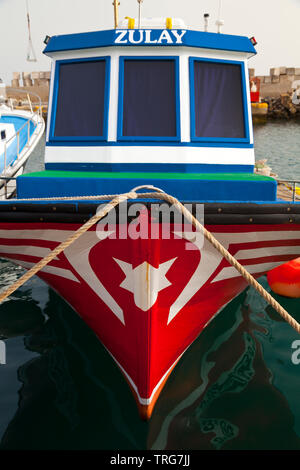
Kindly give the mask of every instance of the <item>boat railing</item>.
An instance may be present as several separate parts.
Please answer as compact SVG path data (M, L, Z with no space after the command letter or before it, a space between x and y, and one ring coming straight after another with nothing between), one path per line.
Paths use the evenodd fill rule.
M23 129L27 127L27 139L25 147L29 148L30 144L30 139L31 137L30 132L31 122L34 126L34 130L38 127L38 122L42 117L42 105L41 98L36 93L12 88L9 90L18 93L23 93L27 95L28 104L30 109L31 115L18 131L17 131L9 138L4 140L4 172L6 171L7 167L11 166L19 157L21 153L24 149L24 147L21 148L20 141L20 136ZM8 145L17 138L17 152L16 157L12 162L7 165L7 153ZM38 99L38 105L35 111L33 109L32 102L30 96L31 95ZM11 110L14 110L12 98L11 97L9 101ZM38 116L38 119L33 119Z
M27 126L27 142L25 146L29 147L30 135L30 125L33 119L29 118L21 127L19 130L8 139L4 141L4 171L5 171L7 167L7 152L8 144L14 140L15 139L17 139L17 154L16 159L18 159L23 148L21 150L20 141L20 135L24 128ZM38 123L34 123L34 128L36 128ZM9 166L14 162L12 162L8 165Z
M42 103L41 99L39 95L32 91L23 90L18 88L9 88L9 92L11 95L11 92L18 94L22 94L26 95L28 103L29 108L32 114L38 114L41 118L42 116ZM12 110L16 109L15 107L14 109L13 98L9 96L8 101L10 106ZM33 112L33 107L32 105L33 101L33 97L37 100L38 104L35 110Z
M4 196L5 201L6 200L11 197L12 197L12 194L9 194L8 191L8 184L13 181L15 181L18 179L15 177L7 177L1 176L0 181L1 182L0 185L1 190L0 191L0 199L3 199L3 194ZM16 185L14 182L14 192L15 190ZM4 195L3 193L3 188L4 190ZM3 184L2 182L3 180Z
M276 178L277 183L282 184L286 189L286 196L290 196L293 202L295 202L300 199L300 180L294 180L280 179Z

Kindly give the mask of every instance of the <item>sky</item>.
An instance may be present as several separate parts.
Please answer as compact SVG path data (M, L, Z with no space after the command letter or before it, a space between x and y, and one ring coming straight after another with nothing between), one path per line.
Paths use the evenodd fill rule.
M26 61L28 38L26 14L26 0L0 0L0 76L8 83L12 77L12 72L50 70L50 59L42 54L44 46L43 41L46 35L55 35L98 30L113 28L113 11L112 0L28 0L31 22L32 39L38 62L30 63ZM257 48L258 55L250 60L249 66L256 69L256 75L264 75L269 73L270 67L283 66L293 67L300 66L300 0L221 0L221 17L225 23L222 31L226 34L236 34L250 37L254 35L258 43ZM215 32L220 0L143 0L143 17L165 17L182 18L189 29L203 30L203 13L210 13L209 31ZM137 16L138 6L137 0L120 0L120 18Z

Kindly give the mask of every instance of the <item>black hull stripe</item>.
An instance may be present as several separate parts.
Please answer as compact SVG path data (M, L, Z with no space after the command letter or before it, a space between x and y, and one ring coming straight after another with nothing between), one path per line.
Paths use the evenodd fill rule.
M263 225L270 224L300 224L300 204L287 203L279 204L228 203L204 203L205 225L248 225L259 224ZM33 203L10 203L0 204L0 223L34 223L38 222L59 223L83 223L90 217L94 215L99 205L106 203L96 201L85 203L73 203L58 202L45 204ZM150 210L152 210L151 214L157 221L161 221L161 213L159 210L161 204L167 204L160 201L142 203ZM196 215L196 203L190 203L190 207L194 215ZM134 204L136 201L130 201L128 205ZM137 216L128 218L129 222ZM118 208L116 220L118 223Z

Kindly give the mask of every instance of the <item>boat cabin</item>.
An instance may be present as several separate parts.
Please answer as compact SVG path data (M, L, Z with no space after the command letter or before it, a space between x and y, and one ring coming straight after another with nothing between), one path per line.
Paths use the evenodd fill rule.
M182 20L162 19L146 19L142 21L143 28L135 28L136 20L128 18L119 25L118 29L51 37L44 51L52 60L52 70L45 158L46 175L54 177L51 172L64 172L66 178L92 179L93 183L88 185L89 191L96 191L96 194L115 193L117 189L126 191L137 184L152 183L174 193L183 200L253 199L254 193L257 200L272 200L276 191L274 184L266 185L254 175L254 152L249 83L247 62L256 52L251 40L246 37L188 30ZM220 182L227 178L234 182L229 193ZM74 185L60 186L61 196L69 194ZM247 191L246 178L257 183ZM83 195L84 186L77 184L77 195ZM51 194L56 195L54 188L52 179ZM243 195L239 184L241 180L243 185Z

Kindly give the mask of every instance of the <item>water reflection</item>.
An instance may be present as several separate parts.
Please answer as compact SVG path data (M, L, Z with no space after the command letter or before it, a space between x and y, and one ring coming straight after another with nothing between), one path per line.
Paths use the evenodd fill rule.
M148 424L140 421L135 403L127 384L109 355L86 325L53 291L49 291L45 307L33 298L23 301L24 296L30 297L30 290L20 290L20 297L9 301L0 306L0 335L4 338L21 338L24 344L22 354L32 353L32 357L14 368L19 380L18 405L11 403L12 417L2 436L0 449L242 449L300 449L299 427L300 408L297 397L300 381L298 370L290 361L290 346L295 337L294 332L252 289L248 289L228 305L205 330L185 354L170 377L155 407L152 419ZM299 301L286 300L284 306L299 318ZM0 399L1 416L5 401ZM282 374L282 368L289 373ZM0 369L0 377L5 369Z
M49 301L43 313L48 319L42 326L38 320L35 331L24 337L24 343L27 350L38 352L39 356L22 365L18 370L18 377L21 384L18 407L14 416L2 437L1 449L110 449L143 448L145 441L143 428L146 427L140 421L136 410L136 406L127 385L110 357L90 330L73 311L54 292L50 291ZM15 326L12 320L10 332L6 321L6 331L11 335ZM24 321L24 330L28 330L28 325Z
M263 124L256 124L254 127L254 139L256 160L264 159L268 159L268 164L277 175L283 179L296 179L300 180L300 148L299 144L300 138L300 119L287 121L283 120L272 121L268 120Z
M154 449L276 449L300 449L300 434L295 425L300 416L300 408L296 395L300 382L298 370L290 362L290 344L296 333L251 289L249 289L226 307L202 334L182 359L166 387L158 403L150 427L148 446ZM278 357L289 359L289 374L282 379L278 378ZM286 299L285 306L289 311L298 310L299 318L299 300ZM168 404L168 397L177 389L177 403ZM266 343L273 348L272 361L266 356ZM285 326L284 331L275 329L278 323ZM294 394L287 393L286 381ZM269 316L270 309L275 320ZM266 281L262 279L266 289Z

